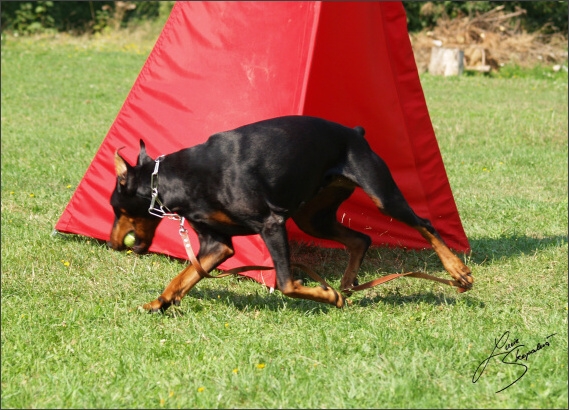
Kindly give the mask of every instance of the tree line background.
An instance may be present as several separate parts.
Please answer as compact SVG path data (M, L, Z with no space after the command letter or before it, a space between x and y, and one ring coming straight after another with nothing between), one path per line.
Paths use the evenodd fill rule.
M149 20L165 19L169 14L175 1L150 1L146 2L128 1L44 1L30 2L2 1L0 5L1 9L1 30L16 33L20 35L55 32L67 32L73 34L95 33L122 28ZM525 14L520 17L522 28L529 32L541 31L545 34L559 32L568 33L568 1L500 1L436 1L434 2L403 2L407 15L409 32L415 32L434 27L438 18L444 17L455 18L472 16L486 12L500 5L504 5L504 10L513 12L520 9L526 10Z

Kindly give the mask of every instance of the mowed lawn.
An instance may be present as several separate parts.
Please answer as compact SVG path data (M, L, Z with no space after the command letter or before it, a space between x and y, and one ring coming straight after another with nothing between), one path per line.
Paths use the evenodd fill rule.
M555 74L549 69L521 72L510 78L469 77L445 78L423 75L421 79L446 169L472 252L463 256L477 280L473 291L461 294L449 287L427 281L400 279L352 296L352 305L341 310L308 301L289 299L254 282L232 278L202 281L178 306L163 314L145 314L136 307L152 299L185 265L160 255L139 256L111 251L95 240L77 236L51 236L52 230L116 116L150 50L125 35L120 41L47 39L18 39L3 36L1 63L1 173L2 207L1 402L2 408L185 408L189 407L308 408L473 408L526 407L567 408L567 291L567 181L568 90L566 71ZM364 262L360 282L388 273L419 270L443 277L448 277L433 251L373 248ZM294 259L309 263L337 287L348 257L344 251L295 246Z

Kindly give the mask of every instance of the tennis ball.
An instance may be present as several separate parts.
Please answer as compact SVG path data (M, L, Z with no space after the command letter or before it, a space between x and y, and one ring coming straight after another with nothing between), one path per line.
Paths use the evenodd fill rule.
M136 239L134 232L129 232L124 238L123 242L126 247L130 247L129 248L134 246Z

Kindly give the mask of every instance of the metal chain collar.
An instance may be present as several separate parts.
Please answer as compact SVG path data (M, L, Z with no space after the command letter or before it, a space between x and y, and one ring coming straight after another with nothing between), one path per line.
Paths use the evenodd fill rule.
M155 159L155 167L151 177L151 202L148 211L151 215L161 218L166 218L180 221L179 232L189 259L200 276L205 277L213 277L205 271L197 259L193 251L187 229L184 226L185 218L169 210L159 199L158 184L158 173L160 164L166 156L162 155Z
M148 211L151 215L161 218L165 217L172 220L176 220L180 221L180 234L184 242L186 249L189 242L187 231L184 227L185 218L177 214L172 212L163 204L159 198L158 185L158 173L160 164L166 156L162 155L155 159L155 167L151 177L151 202Z

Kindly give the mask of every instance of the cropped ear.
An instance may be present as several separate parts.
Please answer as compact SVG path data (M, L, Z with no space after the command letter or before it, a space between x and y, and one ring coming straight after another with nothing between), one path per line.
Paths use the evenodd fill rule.
M133 192L134 188L134 183L135 175L134 168L129 164L119 155L119 151L125 147L120 147L115 153L114 161L115 165L115 169L117 177L117 189L119 193L125 193L129 194Z
M145 145L142 139L140 141L140 151L139 156L137 161L137 165L141 165L146 163L149 162L154 162L154 160L148 156L146 150Z
M125 147L121 147L115 151L114 161L116 173L119 185L125 186L126 184L127 176L130 168L133 168L119 155L119 151Z

